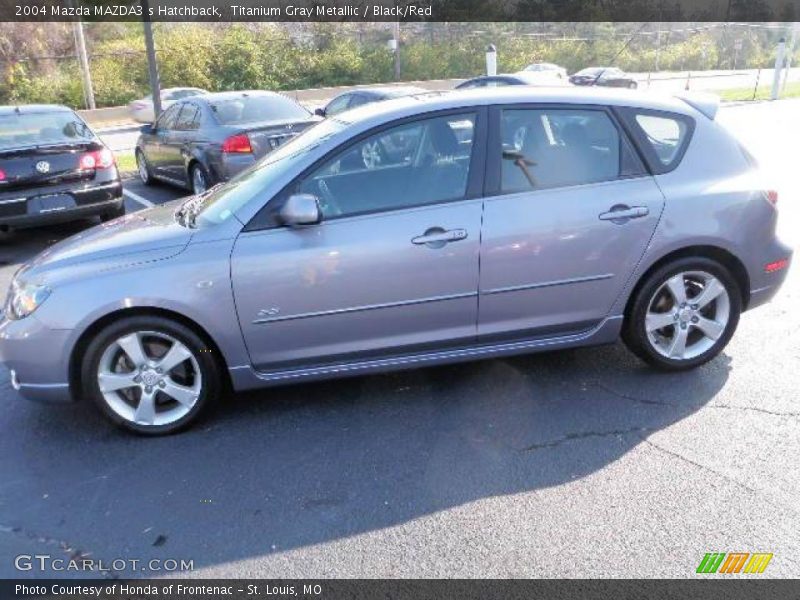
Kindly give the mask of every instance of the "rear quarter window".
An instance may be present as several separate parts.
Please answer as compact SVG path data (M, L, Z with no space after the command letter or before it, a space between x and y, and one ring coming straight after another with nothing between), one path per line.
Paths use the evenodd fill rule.
M666 173L676 168L680 163L690 142L694 127L694 120L686 115L674 113L628 108L620 110L623 120L630 131L650 169L655 174Z

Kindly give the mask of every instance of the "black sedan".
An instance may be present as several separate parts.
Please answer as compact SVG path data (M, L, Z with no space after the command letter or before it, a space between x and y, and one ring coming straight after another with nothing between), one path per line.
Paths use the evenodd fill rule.
M124 214L121 182L112 152L104 146L85 122L73 111L67 107L51 105L0 106L0 231L99 216L105 221Z
M317 108L314 113L323 117L330 117L345 111L363 105L399 97L425 93L429 90L412 86L380 86L378 87L360 88L342 93L336 96L323 108Z
M582 70L571 76L569 80L572 84L580 86L598 86L637 89L638 85L635 79L618 68L608 67L590 67Z
M217 182L227 180L319 120L292 99L276 93L263 91L243 91L214 93L191 97L171 105L152 125L142 126L135 153L140 178L146 185L158 180L190 189L195 193L201 193Z

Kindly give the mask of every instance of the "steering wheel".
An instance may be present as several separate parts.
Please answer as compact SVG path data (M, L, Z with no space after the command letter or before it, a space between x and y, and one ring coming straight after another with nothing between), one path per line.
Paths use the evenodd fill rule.
M317 186L320 192L320 207L324 216L338 216L344 213L342 210L330 189L325 179L320 178L317 182Z

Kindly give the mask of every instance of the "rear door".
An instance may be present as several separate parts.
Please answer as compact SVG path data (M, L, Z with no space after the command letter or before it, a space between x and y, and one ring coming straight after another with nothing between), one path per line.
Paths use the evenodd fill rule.
M482 235L479 328L481 340L545 336L587 330L605 318L644 252L659 219L665 201L653 178L648 174L610 111L602 107L525 105L492 108L487 189Z
M460 111L388 126L330 154L286 190L286 194L297 192L317 195L324 217L319 225L288 229L275 220L263 229L243 232L232 252L232 281L241 326L254 366L262 372L388 356L474 341L476 332L478 271L482 202L481 197L484 133L480 111ZM268 215L275 215L285 197L278 196L264 208ZM472 135L463 135L469 122ZM456 125L462 133L460 140L455 133Z

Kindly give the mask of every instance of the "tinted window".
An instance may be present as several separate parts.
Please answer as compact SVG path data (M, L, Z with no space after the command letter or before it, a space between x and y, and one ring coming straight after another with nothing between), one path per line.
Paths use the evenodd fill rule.
M502 111L501 124L502 145L501 191L510 192L583 184L614 179L620 176L621 138L615 125L604 111L593 110L539 109L515 109Z
M421 120L396 126L371 136L336 154L299 183L296 191L314 194L319 199L324 218L361 214L460 199L465 196L472 149L475 120L474 113Z
M187 104L182 105L183 107L176 121L175 129L182 130L190 130L197 129L199 125L199 109L196 105L187 103Z
M172 105L167 110L162 113L157 122L156 127L159 129L173 129L180 109L180 105Z
M251 122L288 119L300 119L308 117L309 113L291 99L279 95L273 96L245 96L212 102L211 106L221 125L234 125Z
M51 144L81 142L92 140L94 136L84 122L71 112L55 112L51 113L15 114L0 116L0 149L8 149L37 144Z
M648 142L654 151L657 158L663 166L671 166L680 153L688 131L688 124L683 120L649 114L637 114L635 118L645 135Z
M348 110L362 105L367 104L373 101L377 101L381 99L376 97L374 98L369 97L363 94L357 94L352 96L352 98L348 106Z
M326 116L332 116L344 111L348 108L348 104L351 98L351 94L345 94L333 99L326 108Z

